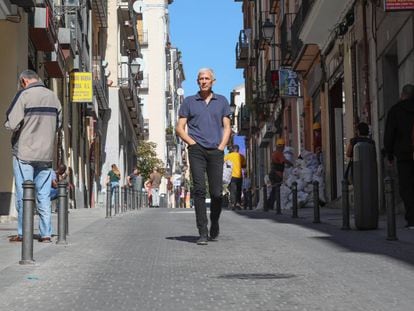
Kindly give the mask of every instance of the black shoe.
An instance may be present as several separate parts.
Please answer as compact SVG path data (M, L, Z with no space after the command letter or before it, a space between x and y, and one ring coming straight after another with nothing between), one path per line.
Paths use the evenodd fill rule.
M212 241L216 241L219 235L219 225L218 221L214 221L216 222L212 222L210 229L210 240Z
M208 240L207 236L203 236L205 235L201 236L200 237L197 241L197 245L206 245L208 244Z

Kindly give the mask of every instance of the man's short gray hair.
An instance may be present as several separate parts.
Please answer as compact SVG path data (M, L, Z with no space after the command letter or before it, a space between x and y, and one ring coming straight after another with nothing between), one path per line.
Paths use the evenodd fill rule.
M20 82L23 78L28 79L34 79L39 81L40 79L40 78L36 72L32 70L28 69L22 71L19 76L19 80Z
M404 99L414 99L414 85L412 84L407 84L403 86L401 96Z
M215 76L214 71L210 68L202 68L200 69L199 69L197 77L198 77L202 74L200 73L208 72L210 73L213 81L215 80Z

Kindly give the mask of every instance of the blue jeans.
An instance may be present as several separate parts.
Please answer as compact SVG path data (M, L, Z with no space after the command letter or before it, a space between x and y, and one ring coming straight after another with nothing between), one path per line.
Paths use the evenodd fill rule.
M224 155L224 152L218 149L207 149L197 144L189 146L188 150L191 172L193 180L193 189L191 193L194 200L197 227L199 231L200 235L208 234L208 224L205 201L206 195L206 188L205 175L207 174L209 188L209 192L211 200L210 209L210 219L212 223L218 222L221 211L222 197L222 182Z
M51 212L51 203L50 199L51 185L51 177L52 169L40 164L30 164L22 161L13 156L13 167L15 179L16 197L16 207L18 214L18 226L17 230L19 236L22 236L23 214L23 182L27 180L33 181L35 183L36 197L36 204L40 219L39 224L40 237L51 237L52 233Z
M152 206L156 206L159 207L159 188L153 188L151 189L152 199Z
M115 188L119 187L119 182L117 181L112 181L111 183L110 181L111 189L111 205L114 205L115 203Z

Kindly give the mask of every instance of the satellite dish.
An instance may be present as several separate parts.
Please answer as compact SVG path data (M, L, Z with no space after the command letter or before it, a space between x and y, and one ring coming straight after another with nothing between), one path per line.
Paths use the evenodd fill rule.
M178 88L176 91L176 93L180 96L184 95L184 90L182 88Z
M133 9L135 13L143 13L146 7L146 5L143 0L138 0L133 3Z

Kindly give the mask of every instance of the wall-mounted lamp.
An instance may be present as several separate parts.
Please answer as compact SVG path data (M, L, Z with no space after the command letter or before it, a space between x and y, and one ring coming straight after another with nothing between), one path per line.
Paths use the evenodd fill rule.
M269 20L271 19L266 19L266 20L262 25L262 35L264 39L267 43L270 43L272 41L275 31L275 24L274 24Z
M136 76L140 68L140 63L136 60L138 59L133 59L131 63L130 62L130 67L132 75Z

